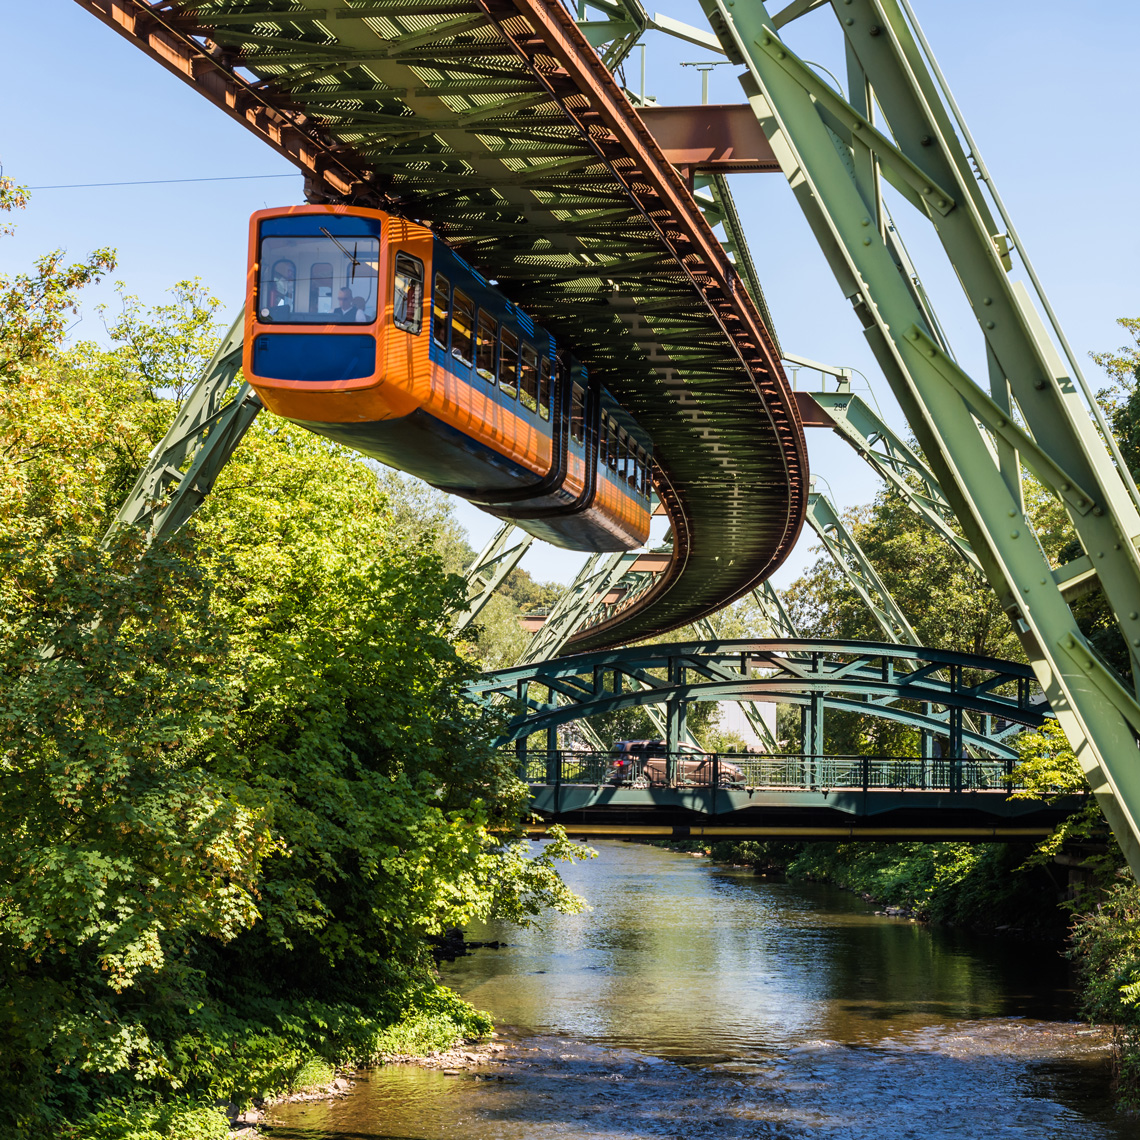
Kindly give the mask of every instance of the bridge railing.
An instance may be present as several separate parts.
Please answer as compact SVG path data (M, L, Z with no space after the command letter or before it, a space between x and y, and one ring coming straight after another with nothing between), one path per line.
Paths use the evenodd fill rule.
M1015 791L1024 785L1012 778L1015 760L966 757L905 757L878 755L826 755L738 753L696 754L691 752L659 753L649 757L633 757L607 752L572 749L532 750L517 758L519 777L532 786L582 785L639 789L718 788L749 791L768 790L872 791L876 790Z

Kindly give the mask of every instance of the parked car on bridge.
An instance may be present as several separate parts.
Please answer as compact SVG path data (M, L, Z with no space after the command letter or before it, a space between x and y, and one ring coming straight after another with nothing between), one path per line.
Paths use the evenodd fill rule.
M614 786L643 787L663 787L668 785L667 775L668 747L664 739L616 741L613 748L614 755L607 768L603 781ZM743 787L745 782L744 772L732 762L716 760L715 755L693 745L682 743L676 758L676 782L680 785L711 785L715 777L718 787Z

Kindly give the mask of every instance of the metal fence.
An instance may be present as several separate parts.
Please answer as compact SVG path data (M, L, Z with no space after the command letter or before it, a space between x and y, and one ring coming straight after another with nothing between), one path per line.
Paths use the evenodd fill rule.
M660 752L649 756L629 756L607 752L579 750L530 750L517 756L519 776L532 786L589 785L647 789L709 787L749 790L939 790L943 791L1016 790L1023 785L1011 778L1016 761L965 757L903 758L891 756L730 753L706 754Z

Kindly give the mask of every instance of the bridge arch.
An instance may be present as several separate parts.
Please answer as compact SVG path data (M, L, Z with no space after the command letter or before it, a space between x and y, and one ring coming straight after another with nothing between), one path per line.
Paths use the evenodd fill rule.
M999 839L1018 841L1040 836L1079 805L1079 797L1052 804L1009 798L1018 732L1044 724L1052 715L1027 666L991 658L920 647L865 642L775 639L657 644L564 657L485 674L468 684L468 695L480 704L511 707L513 713L495 743L514 748L520 774L530 785L537 833L555 821L577 834L686 837ZM682 752L686 707L694 701L776 701L800 706L805 721L800 753L694 754ZM665 706L668 738L662 753L619 770L612 753L559 748L557 729L578 719L645 705ZM885 719L917 729L922 742L919 756L826 755L823 728L828 710ZM527 748L535 734L546 734L545 748Z
M1038 727L1052 716L1028 666L987 657L922 647L854 641L770 639L656 644L563 657L486 674L469 684L468 694L479 703L512 701L516 712L496 742L501 747L582 719L643 705L665 705L671 752L683 740L685 711L690 702L751 701L789 703L804 710L806 751L822 752L823 724L827 710L851 712L912 727L927 737L946 737L949 756L958 756L966 748L1008 761L1018 756L1010 738L1023 728ZM536 695L535 689L545 690L545 700Z

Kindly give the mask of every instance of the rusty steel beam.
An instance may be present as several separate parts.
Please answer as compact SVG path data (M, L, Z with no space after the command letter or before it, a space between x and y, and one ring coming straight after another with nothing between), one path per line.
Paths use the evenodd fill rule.
M663 106L653 105L640 107L636 110L669 161L681 170L688 182L696 172L722 173L745 172L778 173L780 169L776 157L749 104Z
M185 15L169 15L140 0L75 0L81 6L178 77L308 175L314 183L327 186L329 193L354 199L371 198L380 207L387 199L371 172L350 152L341 152L286 95L274 92L269 84L247 82L230 64L228 53L208 39L201 43L182 28L188 23Z

